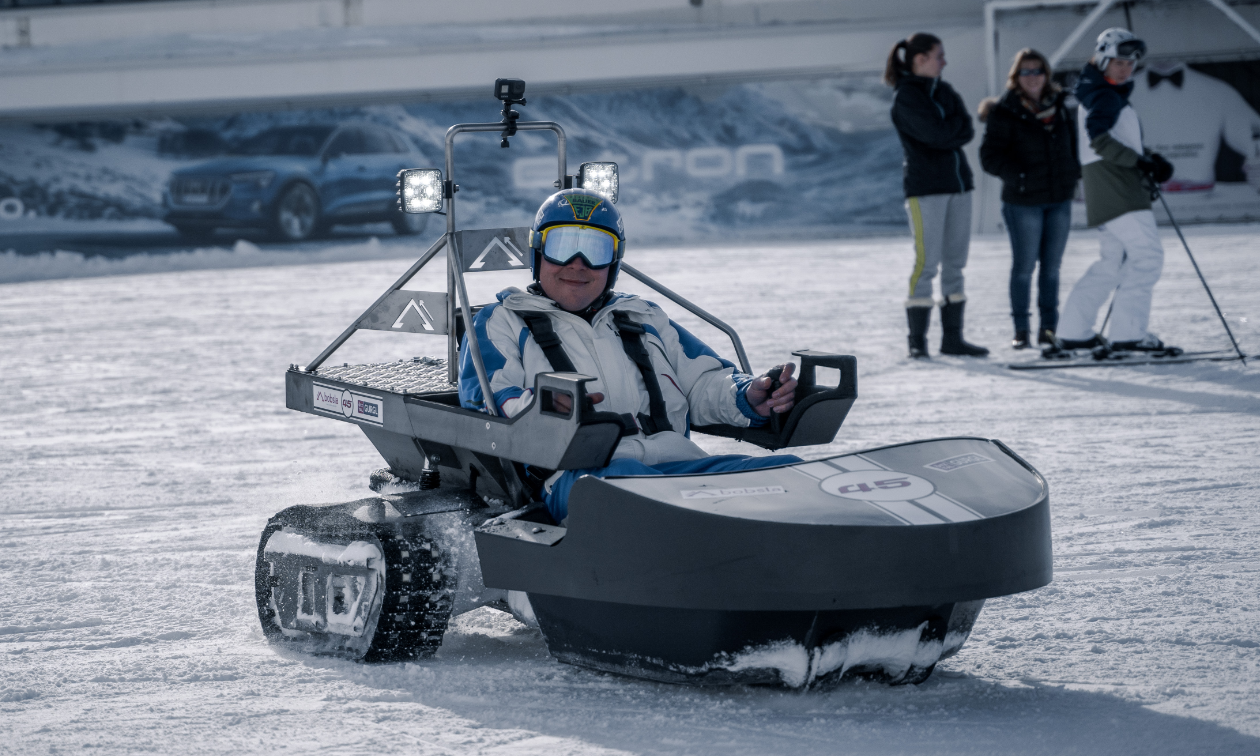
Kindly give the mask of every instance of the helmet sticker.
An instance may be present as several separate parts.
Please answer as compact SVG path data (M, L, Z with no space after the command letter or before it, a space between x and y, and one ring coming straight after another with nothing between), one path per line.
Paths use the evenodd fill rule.
M543 236L549 228L560 226L585 226L609 233L614 246L612 260L607 264L610 271L606 291L614 286L625 249L625 225L617 208L604 196L579 188L572 188L559 191L547 198L539 208L532 224L529 245L532 252L529 256L530 268L537 282L540 273L545 243Z
M595 209L601 204L603 200L597 197L581 194L573 194L565 197L573 213L575 220L583 221L590 220Z

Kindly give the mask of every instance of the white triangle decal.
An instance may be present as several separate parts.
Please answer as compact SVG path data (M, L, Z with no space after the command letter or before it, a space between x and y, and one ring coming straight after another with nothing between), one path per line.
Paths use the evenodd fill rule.
M418 305L416 299L411 299L391 328L397 329L402 328L404 324L404 319L409 311L415 310L422 320L422 325L425 330L431 331L435 330L432 317L422 299Z
M477 270L484 267L487 255L496 247L502 250L508 257L511 267L524 267L523 255L512 242L510 237L505 237L501 240L495 236L469 267L470 270Z

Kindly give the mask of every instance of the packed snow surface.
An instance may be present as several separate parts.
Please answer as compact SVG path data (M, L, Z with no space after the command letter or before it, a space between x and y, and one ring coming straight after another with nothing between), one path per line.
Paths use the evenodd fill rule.
M231 268L277 254L242 247L195 252L166 272L156 257L118 264L58 258L54 277L0 284L0 384L8 401L0 435L0 746L4 753L331 753L1260 754L1260 482L1260 377L1240 362L1025 372L1008 371L1010 329L1006 289L1009 251L1004 237L975 240L968 273L968 337L995 350L989 360L905 359L904 292L913 254L908 238L713 248L632 249L635 265L739 328L754 366L764 370L803 346L858 355L861 396L833 445L800 450L812 458L922 438L969 434L1003 440L1046 475L1051 493L1056 580L1041 590L989 600L968 643L919 687L852 682L832 690L698 689L637 681L562 665L551 659L540 636L503 613L481 608L456 619L437 657L417 663L370 666L279 653L266 645L255 616L252 569L259 535L268 516L289 504L358 500L380 459L356 427L284 409L283 371L314 356L408 266L404 259L349 259L353 244L311 264ZM1260 352L1260 258L1255 227L1192 228L1188 237L1245 352ZM1228 341L1174 234L1164 234L1168 262L1155 294L1152 329L1167 341L1192 349L1228 347ZM335 363L442 354L442 340L372 332L354 336ZM1064 294L1097 254L1094 233L1074 231L1063 267ZM474 298L487 302L512 273L471 277ZM721 335L667 304L677 319L729 355ZM702 436L713 452L759 450ZM437 265L410 288L442 288ZM905 656L906 648L864 651Z

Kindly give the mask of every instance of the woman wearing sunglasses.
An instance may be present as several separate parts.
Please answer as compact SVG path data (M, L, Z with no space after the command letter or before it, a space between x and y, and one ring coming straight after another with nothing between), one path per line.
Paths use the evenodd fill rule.
M1052 79L1051 66L1042 54L1027 47L1016 54L1007 81L1005 96L983 100L978 115L987 126L979 154L983 170L1002 179L1002 214L1010 238L1013 259L1008 288L1014 325L1013 349L1027 349L1030 345L1030 291L1033 269L1039 266L1038 285L1039 326L1036 338L1038 344L1052 344L1058 323L1059 270L1071 223L1071 203L1081 171L1077 155L1076 125L1071 112L1064 106L1065 94Z
M769 374L755 378L740 372L684 328L674 323L658 306L636 296L613 291L625 249L624 225L614 205L603 196L584 189L567 189L553 195L540 207L531 230L531 267L535 282L523 290L508 287L473 319L479 346L499 414L512 417L533 403L534 377L542 372L576 372L597 377L588 385L588 397L599 410L633 417L638 431L621 439L609 467L569 471L529 470L551 515L558 523L566 519L568 491L581 475L656 475L745 470L800 461L789 454L756 458L739 455L709 456L689 438L689 423L764 426L772 414L788 412L794 403L793 363L784 364L777 388ZM464 338L460 353L460 395L463 406L480 410L487 406ZM555 396L554 407L565 414L572 410L571 399Z

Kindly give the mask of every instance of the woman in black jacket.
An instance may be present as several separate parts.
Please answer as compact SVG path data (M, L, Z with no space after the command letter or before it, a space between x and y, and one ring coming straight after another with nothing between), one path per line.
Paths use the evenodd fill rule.
M1038 285L1039 326L1037 340L1040 344L1053 344L1058 318L1059 271L1071 220L1071 201L1081 174L1077 150L1077 131L1072 113L1064 105L1065 95L1051 79L1052 69L1044 56L1028 47L1016 54L1007 82L1007 91L1003 97L986 99L980 106L980 119L988 123L980 150L982 168L1002 180L1002 212L1011 242L1013 257L1009 288L1015 335L1011 345L1017 350L1030 347L1030 289L1033 268L1039 264Z
M891 115L904 149L904 188L916 254L906 305L909 328L909 355L917 359L928 358L926 335L933 305L932 282L940 268L941 316L943 331L940 353L967 356L986 356L989 350L966 342L962 336L965 301L963 271L967 260L970 236L972 175L962 148L975 136L969 112L958 94L939 77L945 64L943 45L936 36L920 32L898 42L890 51L883 81L896 89Z

